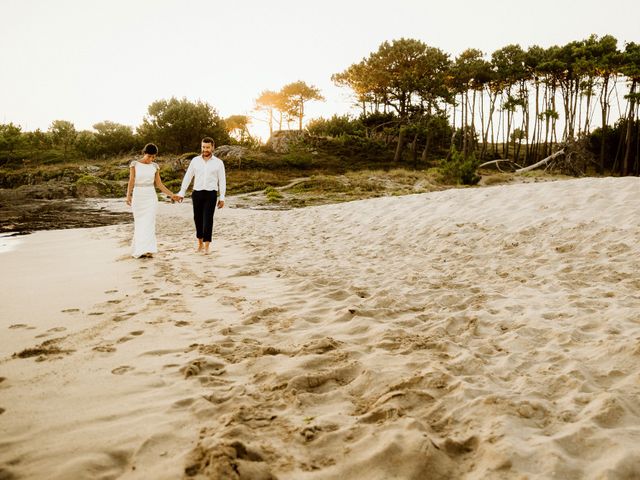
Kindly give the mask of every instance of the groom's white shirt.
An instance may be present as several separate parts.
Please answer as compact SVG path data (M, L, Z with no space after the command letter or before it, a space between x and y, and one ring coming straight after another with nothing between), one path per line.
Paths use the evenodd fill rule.
M201 155L191 160L182 182L180 191L177 195L184 197L191 181L195 176L193 190L216 190L218 200L224 200L226 191L226 178L224 164L219 158L213 156L206 162Z

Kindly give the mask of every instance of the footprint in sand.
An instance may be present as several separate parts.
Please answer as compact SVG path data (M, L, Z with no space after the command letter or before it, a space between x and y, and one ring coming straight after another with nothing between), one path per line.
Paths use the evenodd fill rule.
M92 350L97 351L103 353L112 353L116 351L116 348L112 345L100 345L92 348L94 349Z
M4 382L6 379L6 377L0 377L0 383Z
M195 398L186 398L179 400L176 401L171 405L175 408L180 408L187 407L194 404L196 400Z
M0 414L3 414L6 410L4 408L0 407Z
M66 331L66 327L60 326L56 327L54 327L47 330L49 332L59 332Z
M159 290L159 288L148 288L143 290L143 292L146 294L150 294L155 292Z
M69 313L78 312L81 310L77 308L69 308L67 309L62 310L62 313Z
M123 343L132 340L135 336L139 336L143 334L145 332L141 330L137 330L139 331L134 331L129 333L129 335L124 336L117 340L117 343Z
M8 327L10 329L27 329L30 327L26 324L14 324Z
M180 327L190 325L190 323L186 321L177 321L176 323L175 321L175 326Z
M109 294L113 293L117 293L119 291L116 289L111 289L113 290L108 290L103 293Z
M87 314L90 316L99 316L104 314L104 312L91 312Z
M456 440L451 438L447 438L444 442L442 446L447 453L451 456L458 456L462 455L467 454L474 451L478 448L479 444L478 438L474 436L470 436L470 437L464 440Z
M222 363L216 360L204 358L198 358L180 369L180 372L184 374L185 378L193 376L200 376L207 373L210 376L219 376L225 373L224 363Z
M131 317L135 315L136 315L137 312L130 312L120 315L115 315L112 319L112 321L116 322L120 322L126 320Z
M117 375L121 375L133 370L134 368L130 366L124 365L126 366L121 366L116 368L111 371L112 374Z

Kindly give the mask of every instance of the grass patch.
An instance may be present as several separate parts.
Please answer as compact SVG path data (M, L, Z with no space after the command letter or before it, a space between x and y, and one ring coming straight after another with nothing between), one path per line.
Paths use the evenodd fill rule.
M283 195L277 190L273 187L269 186L265 189L265 195L268 201L273 203L278 202L279 202L283 199Z

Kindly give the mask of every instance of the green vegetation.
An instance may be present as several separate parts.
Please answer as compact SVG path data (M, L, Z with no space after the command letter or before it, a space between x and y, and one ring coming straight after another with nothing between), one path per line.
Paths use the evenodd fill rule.
M476 173L479 163L473 154L469 156L465 159L463 155L454 148L449 160L445 161L441 169L442 182L447 183L467 185L474 185L478 183L481 177Z
M548 48L508 45L488 55L470 48L453 59L446 53L412 38L386 42L368 56L331 77L336 84L350 89L360 107L360 115L341 115L310 120L306 130L302 130L306 102L323 100L320 90L301 81L288 84L278 91L264 90L256 101L256 108L267 113L272 139L262 147L249 133L250 116L232 115L223 120L210 104L174 98L152 102L141 125L135 128L108 121L96 123L91 130L78 131L68 120L54 120L47 131L24 132L12 123L0 124L0 189L48 189L53 193L38 191L37 195L123 196L129 174L128 165L147 141L159 144L161 176L167 188L177 191L187 164L205 134L213 137L217 144L245 148L225 159L229 196L264 190L260 198L279 206L299 206L385 195L398 195L455 186L504 183L514 178L509 173L477 169L485 162L499 159L506 170L531 165L561 148L568 149L562 164L546 166L563 174L580 175L589 174L640 175L640 121L638 117L640 74L640 45L632 42L619 49L615 37L593 35L586 39ZM610 102L615 97L623 114L613 119ZM536 182L541 173L532 171L521 177ZM297 123L299 130L283 131L283 124ZM627 94L616 94L621 82L626 85ZM601 119L599 127L591 128L594 116Z
M230 139L223 120L219 118L215 109L206 103L200 101L193 103L185 99L179 100L174 97L169 100L160 100L152 103L148 108L148 114L143 121L142 125L138 127L138 135L143 141L142 143L152 142L158 144L162 152L181 153L199 146L201 140L205 135L213 138L217 145L228 144Z
M75 188L76 196L81 197L117 197L122 196L122 185L116 182L97 177L93 175L83 175L75 181Z
M277 190L273 187L272 186L268 186L265 190L265 195L268 201L271 202L279 202L283 197L283 195Z
M297 118L299 130L302 130L302 124L304 116L304 106L309 101L324 99L319 91L316 87L307 85L304 81L298 81L285 85L279 92L268 90L263 91L256 100L256 110L261 110L268 113L269 134L272 135L274 131L274 113L278 113L278 130L282 130L284 118L288 121Z
M584 138L590 143L593 159L585 159L583 173L596 169L598 173L640 174L640 123L637 119L640 77L640 44L629 42L622 51L618 49L616 39L609 35L601 37L593 35L586 39L544 49L535 45L524 51L519 45L508 45L492 53L488 60L480 50L468 49L455 58L418 40L404 39L382 43L377 51L333 77L334 83L351 89L361 107L361 123L374 115L393 115L384 127L368 133L395 143L394 161L400 162L407 147L414 162L419 155L424 163L434 142L461 152L465 160L473 153L481 161L509 158L526 167L548 156L562 144ZM613 122L619 131L610 139L611 126L607 122L612 111L611 102L620 77L630 88L620 111L628 112ZM434 128L443 133L443 121L454 134L449 138L436 138ZM591 121L599 108L601 126L592 130Z

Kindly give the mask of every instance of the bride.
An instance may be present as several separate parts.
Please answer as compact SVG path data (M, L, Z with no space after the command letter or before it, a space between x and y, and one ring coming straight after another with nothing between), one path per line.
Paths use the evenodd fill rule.
M132 206L134 221L134 231L132 243L132 256L136 258L143 257L152 257L157 251L157 245L155 232L158 201L155 187L159 188L162 192L170 196L174 201L178 198L163 184L160 177L158 164L154 162L158 152L158 147L150 142L142 149L143 156L141 160L135 160L130 163L130 173L127 191L126 204Z

